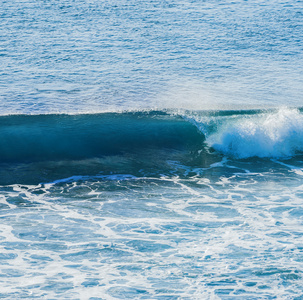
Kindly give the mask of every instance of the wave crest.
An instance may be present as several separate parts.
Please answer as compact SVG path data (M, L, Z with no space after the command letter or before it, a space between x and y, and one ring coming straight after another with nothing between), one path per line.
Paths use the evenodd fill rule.
M211 134L207 139L208 144L216 150L225 154L238 158L261 157L268 157L283 158L293 156L298 152L303 151L303 115L296 109L283 108L274 113L248 116L237 118L228 122L224 122L217 131Z

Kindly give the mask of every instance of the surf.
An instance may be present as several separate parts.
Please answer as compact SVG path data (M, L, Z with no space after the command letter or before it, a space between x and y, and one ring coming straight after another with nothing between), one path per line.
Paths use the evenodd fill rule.
M286 159L297 155L303 153L303 115L299 109L280 108L274 111L266 111L255 114L248 114L237 116L227 119L220 118L216 122L216 130L208 134L207 143L217 151L234 158L242 159L254 157L265 158L277 158Z
M244 160L254 165L256 159L263 159L262 165L270 167L270 159L286 160L292 158L301 157L303 150L303 117L301 109L280 108L276 110L202 111L136 111L73 115L59 114L37 115L9 115L0 117L0 184L25 183L36 183L54 181L74 176L87 176L125 174L141 177L146 176L192 176L204 174L204 171L221 164L222 169L229 169L221 161L232 161L233 166Z

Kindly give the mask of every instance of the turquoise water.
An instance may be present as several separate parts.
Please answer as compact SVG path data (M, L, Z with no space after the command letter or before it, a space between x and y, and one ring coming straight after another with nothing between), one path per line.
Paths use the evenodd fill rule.
M303 295L302 275L303 227L303 199L302 24L302 1L125 1L3 1L0 8L0 298L9 299L301 299Z

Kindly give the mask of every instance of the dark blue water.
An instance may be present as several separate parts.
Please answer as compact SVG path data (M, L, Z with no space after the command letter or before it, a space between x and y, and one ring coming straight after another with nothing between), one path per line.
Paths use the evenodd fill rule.
M302 1L134 1L68 1L0 1L0 287L0 298L7 299L302 299L303 194L302 33Z

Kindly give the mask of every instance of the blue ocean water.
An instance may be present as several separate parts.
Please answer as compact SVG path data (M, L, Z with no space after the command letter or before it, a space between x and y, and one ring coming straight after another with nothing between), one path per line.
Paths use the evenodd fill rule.
M98 0L0 0L0 298L11 299L303 299L303 293L303 70L303 2L278 0L260 1L175 0L170 1Z

